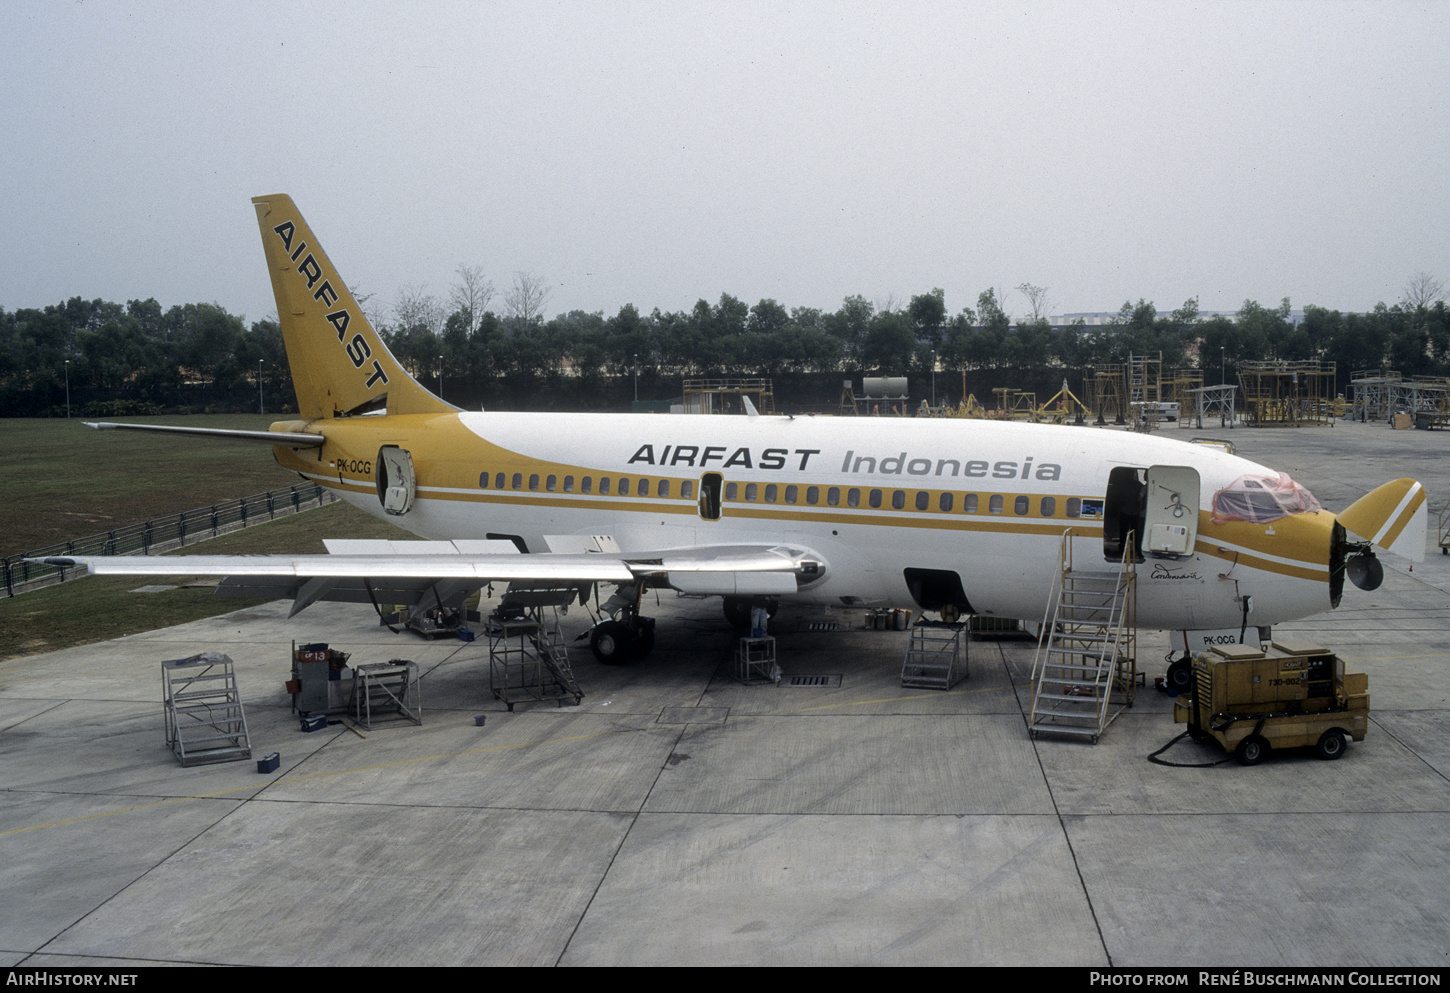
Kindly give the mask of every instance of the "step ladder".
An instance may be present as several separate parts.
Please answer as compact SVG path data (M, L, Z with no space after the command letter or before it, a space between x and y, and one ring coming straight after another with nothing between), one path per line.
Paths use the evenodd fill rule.
M920 621L910 629L910 640L905 654L901 675L901 687L948 690L956 683L968 675L967 643L964 636L966 624L960 622L956 623Z
M1136 594L1134 561L1135 537L1131 532L1124 544L1124 557L1116 569L1080 568L1073 562L1073 530L1063 536L1060 571L1049 598L1033 667L1033 693L1028 718L1029 733L1035 738L1042 732L1090 739L1094 743L1125 706L1131 706L1136 689Z
M490 688L495 698L504 702L511 713L518 702L555 700L557 707L570 698L578 706L584 694L573 674L566 643L559 627L557 610L546 620L541 606L529 607L521 616L492 616L488 619Z
M770 682L778 684L782 676L777 663L776 642L773 636L766 635L759 637L743 637L739 639L734 659L733 677L742 684L750 685Z
M422 707L419 683L419 667L415 661L393 660L389 662L355 666L350 709L356 722L370 730L378 723L385 721L403 721L417 725L422 725Z
M225 654L202 653L188 658L162 662L166 742L183 766L248 759L251 755L250 742L243 709L235 677L233 661Z

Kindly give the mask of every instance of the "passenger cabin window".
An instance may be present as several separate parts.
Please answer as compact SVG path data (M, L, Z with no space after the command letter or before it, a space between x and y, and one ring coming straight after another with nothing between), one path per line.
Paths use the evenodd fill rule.
M925 511L929 509L930 501L930 496L928 492L924 491L917 491L915 499L915 506L918 511Z
M574 485L575 481L573 475L565 475L563 482L563 492L568 493L574 492Z
M832 487L828 489L827 498L827 503L831 506L838 506L840 502L840 490L836 487Z
M529 480L529 491L537 491L539 488L539 474L531 474Z
M999 494L993 494L989 500L989 513L994 514L1000 514L1003 512L1004 502L1003 496Z
M592 477L587 476L581 478L580 488L580 492L584 494L589 494L592 492L593 484Z
M788 504L797 504L798 488L794 485L788 485L785 490L785 502Z
M819 487L815 486L809 486L806 492L806 502L810 505L814 505L818 504L819 498Z
M545 486L546 491L551 492L556 491L557 485L557 477L552 474L546 477Z
M489 488L490 475L487 471L480 474L478 488L485 489Z
M626 478L620 478L618 482L618 495L623 496L629 495L629 480Z
M880 508L882 504L882 491L878 489L869 490L868 501L870 508Z
M639 496L649 496L649 479L640 479L638 482L637 492Z
M512 478L512 489L517 490L522 489L523 481L522 473L515 473Z
M661 480L658 485L657 490L657 494L659 497L666 498L670 496L670 480Z
M778 488L776 484L767 484L765 488L764 495L765 502L769 503L773 503L777 502Z
M691 499L693 495L693 485L692 481L686 480L681 483L680 492L681 499Z
M1065 506L1066 516L1070 518L1079 518L1081 510L1081 499L1074 497L1067 500Z
M1028 497L1024 495L1018 495L1014 501L1014 513L1020 516L1024 516L1028 514L1030 507L1030 501Z
M1040 512L1042 517L1051 518L1055 516L1055 498L1051 497L1042 497L1040 504Z
M494 483L494 488L499 489L505 489L505 474L501 472L496 475Z
M963 513L974 514L978 512L979 504L979 495L974 493L964 494L963 507Z
M598 491L600 495L608 495L610 492L610 479L607 477L601 477Z
M939 498L939 508L941 512L950 512L953 510L954 500L953 494L944 491Z
M900 490L894 490L892 496L892 505L893 509L900 510L905 508L905 492Z
M847 494L847 505L854 508L860 506L860 490L857 488L850 488Z
M757 484L753 483L748 483L745 488L745 498L746 502L755 502L757 499Z
M725 485L725 500L729 502L737 501L738 497L738 483L731 482Z

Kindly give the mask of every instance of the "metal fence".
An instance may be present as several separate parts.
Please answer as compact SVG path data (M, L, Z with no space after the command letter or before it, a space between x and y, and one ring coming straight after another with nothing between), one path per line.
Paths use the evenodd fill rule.
M28 559L61 556L156 554L301 511L320 507L337 499L332 492L313 482L273 490L32 550L3 558L5 592L9 596L85 574L82 568L67 569L24 561Z

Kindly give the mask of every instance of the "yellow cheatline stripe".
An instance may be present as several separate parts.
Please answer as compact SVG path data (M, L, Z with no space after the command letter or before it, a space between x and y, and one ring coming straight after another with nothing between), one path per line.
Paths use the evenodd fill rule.
M1079 529L1084 537L1100 534L1102 525L1090 518L1044 518L973 514L944 515L939 512L922 512L931 515L920 518L884 514L867 508L822 508L816 511L775 509L728 502L723 505L722 521L734 518L859 526L878 526L992 533L1028 534L1058 536L1068 527ZM617 513L664 514L693 517L698 513L695 500L681 500L674 504L662 502L643 504L633 499L623 502L614 497L582 499L549 494L523 494L420 492L430 488L420 488L419 501L439 500L554 509L606 510ZM369 487L338 486L335 480L318 478L319 485L370 493Z
M550 744L586 740L612 735L651 730L647 728L629 728L591 734L498 745L400 760L321 773L294 776L284 773L277 778L262 784L231 788L210 793L189 795L57 821L0 831L0 837L71 824L190 801L220 797L234 793L264 790L268 787L428 761ZM96 799L108 799L108 794L81 794ZM37 793L55 791L36 790Z
M1316 568L1305 568L1280 563L1247 553L1230 550L1224 551L1200 541L1195 548L1198 553L1205 556L1219 559L1249 568L1288 577L1324 583L1328 578L1328 566Z
M1384 547L1392 546L1398 539L1425 500L1422 486L1417 481L1396 509L1399 515L1391 521L1387 521L1385 529L1388 533L1379 538L1375 539L1374 543Z

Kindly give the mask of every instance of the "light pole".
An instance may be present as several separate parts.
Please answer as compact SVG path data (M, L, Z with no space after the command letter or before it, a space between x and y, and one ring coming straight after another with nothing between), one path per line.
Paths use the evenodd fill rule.
M1221 376L1220 385L1226 385L1225 370L1225 347L1221 345Z
M67 420L71 417L71 410L68 375L70 360L66 359L64 362L66 397Z
M933 349L932 354L931 385L931 404L932 408L936 408L935 383L935 376L937 361L937 353Z
M440 353L438 357L438 396L440 400L442 399L443 385L443 357Z
M259 391L259 416L265 415L264 404L263 381L263 369L264 359L259 359L258 385Z
M637 353L634 353L633 358L634 397L636 404L638 400L638 358Z

